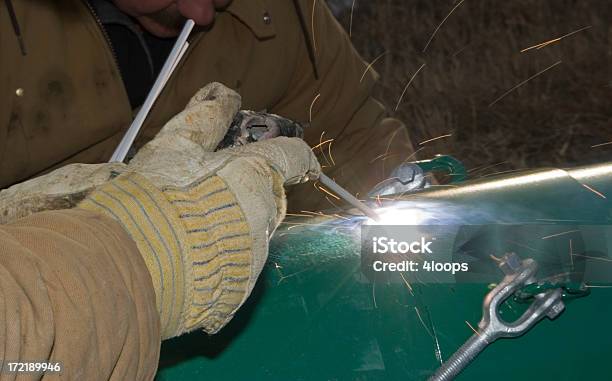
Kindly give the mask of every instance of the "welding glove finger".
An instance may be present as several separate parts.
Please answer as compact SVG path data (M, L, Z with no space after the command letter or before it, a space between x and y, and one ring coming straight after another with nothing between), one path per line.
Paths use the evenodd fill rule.
M284 185L292 185L318 178L321 172L320 166L310 147L302 140L299 138L278 137L226 150L232 154L242 156L248 156L259 157L263 159L276 169L282 177Z
M121 175L92 192L78 207L113 217L120 223L136 243L151 275L156 294L157 306L160 314L163 338L170 338L201 327L208 333L215 333L230 320L249 295L267 257L268 239L284 216L286 200L283 185L318 176L320 169L309 147L299 139L278 138L236 149L208 152L217 145L220 133L213 138L205 137L211 123L228 125L239 107L239 98L220 88L214 99L203 98L201 102L226 102L214 107L216 115L191 119L180 115L189 133L178 133L179 119L170 122L157 137L144 147Z
M183 111L172 118L156 136L156 139L168 136L182 137L201 146L202 150L211 152L215 150L227 133L233 119L240 107L241 100L239 94L219 83L213 82L200 89L191 99Z

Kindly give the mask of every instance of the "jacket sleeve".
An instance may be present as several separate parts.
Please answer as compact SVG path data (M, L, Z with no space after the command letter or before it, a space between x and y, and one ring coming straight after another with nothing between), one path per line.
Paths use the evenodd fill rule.
M1 380L34 376L9 372L8 362L48 362L61 364L61 379L150 380L155 376L159 354L160 338L159 320L151 278L135 244L114 220L82 209L39 213L0 227L0 359L4 367L0 375Z
M356 52L347 34L323 1L311 0L299 0L299 4L306 31L301 42L300 55L288 93L273 112L310 123L305 130L305 139L312 147L333 138L330 150L327 143L316 149L324 172L360 198L365 198L367 192L380 181L386 178L392 169L410 156L413 152L407 129L399 120L385 118L385 107L370 95L379 75ZM311 184L294 188L288 203L293 209L308 208L328 208L332 206L325 200L323 192L314 192ZM312 60L308 57L311 50L318 76L314 72Z

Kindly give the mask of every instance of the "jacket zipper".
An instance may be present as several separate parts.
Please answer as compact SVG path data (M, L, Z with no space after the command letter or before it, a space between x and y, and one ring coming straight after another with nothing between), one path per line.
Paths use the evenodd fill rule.
M86 0L81 0L86 6L98 25L101 32L104 37L111 52L116 69L118 70L120 74L118 59L112 43L100 19L95 10L90 3Z
M5 0L5 5L7 9L8 14L12 24L14 33L17 39L18 43L22 56L26 56L27 53L23 37L21 33L19 22L16 15L15 10L12 3L12 0Z
M115 66L120 75L122 75L120 69L116 53L113 46L111 41L100 19L95 10L87 0L81 0L81 2L85 4L93 18L94 18L100 29L104 37L111 52ZM185 61L192 50L192 44L197 41L198 37L194 38L192 37L190 42L188 38L190 44L187 50L184 54L175 71L174 76L180 67L183 62Z

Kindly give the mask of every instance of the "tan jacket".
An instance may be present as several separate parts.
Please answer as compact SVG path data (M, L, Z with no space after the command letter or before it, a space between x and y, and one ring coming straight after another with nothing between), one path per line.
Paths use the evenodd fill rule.
M155 303L155 296L151 278L135 244L117 222L101 215L77 210L38 213L0 228L0 358L3 368L0 374L0 380L19 379L36 379L35 374L11 372L9 362L42 362L59 363L62 371L58 374L49 374L47 379L80 380L151 380L156 373L160 343L160 321Z
M321 140L334 139L331 158L322 159L326 173L353 192L363 194L378 181L411 151L404 127L397 123L381 123L384 109L369 96L376 77L353 49L349 39L322 1L300 0L299 5L307 36L303 32L293 0L235 0L226 12L220 13L211 31L195 33L191 38L191 45L174 76L167 85L145 125L138 144L150 139L171 117L180 111L195 92L209 82L218 81L238 91L243 99L243 108L272 112L310 125L306 130L306 141L313 146ZM130 122L132 114L116 63L105 36L88 6L81 0L42 1L22 0L13 2L28 55L22 55L4 4L0 5L0 100L0 187L8 186L67 163L78 162L94 163L107 161ZM329 207L322 194L309 185L291 197L290 207L294 209L316 209ZM307 43L312 46L318 79L308 54ZM385 154L388 160L374 160Z
M383 120L383 108L369 96L376 77L351 47L350 41L322 1L299 0L316 63L317 78L292 0L236 0L226 12L220 13L212 30L192 35L190 49L162 94L147 122L138 144L151 138L171 117L182 109L197 89L214 80L237 90L242 96L244 109L265 110L311 125L306 129L306 140L313 146L321 140L333 139L332 158L322 159L325 172L354 193L367 191L411 149L403 126L395 120ZM100 215L76 210L40 213L0 228L0 361L62 361L65 379L148 380L155 374L159 353L160 331L151 277L134 243L116 222ZM107 161L133 116L116 64L101 28L85 3L79 0L13 0L27 55L22 54L3 1L0 7L0 187L5 187L67 163ZM293 209L319 209L329 205L322 194L309 185L294 191L289 202ZM11 376L0 372L0 380ZM375 160L385 154L389 160Z

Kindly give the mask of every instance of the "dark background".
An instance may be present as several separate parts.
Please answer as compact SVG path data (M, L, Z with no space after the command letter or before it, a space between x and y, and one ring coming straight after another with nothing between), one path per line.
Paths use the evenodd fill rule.
M452 154L465 163L474 177L510 170L544 166L566 167L612 160L612 144L592 147L612 140L612 3L607 0L592 1L554 0L376 0L329 0L328 2L351 37L356 49L368 63L379 57L372 67L382 76L375 96L387 106L390 115L401 119L408 127L421 159L440 153ZM558 61L562 62L527 82L491 106L505 92ZM427 64L407 89L398 109L394 111L401 93L412 76L423 63ZM538 49L522 50L581 29L585 29ZM425 51L425 47L436 29L456 5L455 10L441 26ZM453 135L421 146L420 142L446 134Z

